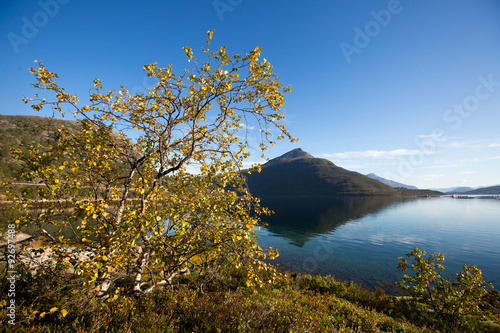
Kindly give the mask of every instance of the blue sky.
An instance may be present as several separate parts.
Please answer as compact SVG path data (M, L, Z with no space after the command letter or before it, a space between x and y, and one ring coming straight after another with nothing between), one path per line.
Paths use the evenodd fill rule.
M106 89L118 88L120 84L132 91L152 87L142 70L143 65L157 61L161 67L171 64L179 71L188 66L182 46L190 46L195 50L204 43L207 29L215 29L212 46L226 45L230 53L245 53L259 45L284 84L293 86L284 110L289 130L300 140L295 145L282 140L266 154L270 158L299 147L318 157L326 158L344 168L365 174L373 172L381 176L423 188L462 186L486 186L500 183L500 2L493 0L464 1L460 0L321 1L261 0L113 1L41 0L37 1L1 1L0 6L0 94L2 114L32 114L31 109L20 101L23 96L31 96L36 92L29 87L33 80L28 71L35 59L41 59L48 69L59 74L61 85L84 100L94 78L101 78ZM257 149L251 161L258 161Z

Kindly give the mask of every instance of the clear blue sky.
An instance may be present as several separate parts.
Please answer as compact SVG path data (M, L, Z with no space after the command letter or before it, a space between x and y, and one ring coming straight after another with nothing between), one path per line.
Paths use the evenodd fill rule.
M460 0L322 1L267 0L107 1L48 0L34 1L0 1L0 94L2 114L32 114L31 108L22 103L21 98L36 93L29 86L33 79L28 72L35 59L41 59L49 69L60 74L61 84L84 100L94 78L101 78L107 90L116 88L121 84L132 91L151 87L142 70L143 65L157 61L162 66L172 63L178 71L188 66L182 46L196 48L203 45L207 30L216 29L212 46L226 45L231 53L245 53L256 46L263 46L263 55L273 64L275 72L281 75L283 83L292 85L294 89L287 97L285 112L289 130L300 139L296 145L282 141L268 152L268 157L274 157L299 146L317 157L327 158L339 166L365 174L372 172L387 178L424 188L500 185L500 2L495 0L464 1Z

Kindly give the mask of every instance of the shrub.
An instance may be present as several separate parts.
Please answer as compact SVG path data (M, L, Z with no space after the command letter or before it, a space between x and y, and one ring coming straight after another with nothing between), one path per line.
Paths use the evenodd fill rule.
M488 283L483 279L481 270L476 266L464 265L461 272L457 273L454 279L447 279L441 274L445 267L441 264L446 260L442 253L435 253L425 257L426 251L416 247L410 252L405 255L409 258L413 257L411 267L416 273L412 276L404 275L402 281L397 283L398 286L410 293L415 304L419 302L426 304L431 308L436 316L440 318L459 319L469 315L480 315L481 311L480 307L481 299L487 292L487 287L493 288L492 284ZM406 258L400 256L398 265L398 269L404 272L408 269L408 264Z

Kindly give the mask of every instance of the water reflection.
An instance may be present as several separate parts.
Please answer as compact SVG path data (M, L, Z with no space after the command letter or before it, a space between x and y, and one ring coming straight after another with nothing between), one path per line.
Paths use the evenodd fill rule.
M500 250L498 246L500 239L500 225L497 220L500 215L500 199L482 199L460 200L449 197L403 199L384 197L345 197L333 199L320 198L268 199L261 202L276 211L275 215L264 219L269 225L259 232L259 244L264 248L269 246L277 249L281 255L273 262L293 271L315 274L331 274L344 280L359 282L370 288L381 287L389 292L393 292L386 286L400 280L402 273L397 270L397 258L416 247L427 250L428 253L441 252L446 256L446 269L445 274L449 277L458 272L464 264L475 265L480 267L486 280L497 285L500 281Z
M302 247L309 241L316 236L333 232L338 227L351 221L357 220L369 214L376 214L387 208L401 203L408 200L402 198L388 197L342 197L330 198L322 197L314 198L310 197L298 198L290 197L292 198L265 198L261 200L261 204L273 210L276 214L262 217L262 220L267 223L266 229L280 237L286 238L289 243L298 247Z

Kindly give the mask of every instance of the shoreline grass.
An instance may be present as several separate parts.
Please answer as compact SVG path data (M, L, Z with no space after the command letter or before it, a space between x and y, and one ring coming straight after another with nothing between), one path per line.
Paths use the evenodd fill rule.
M498 292L489 293L483 316L470 317L462 321L445 321L433 317L430 311L418 311L406 297L391 296L380 290L369 290L351 282L340 281L332 277L284 272L280 283L273 285L268 284L258 288L247 288L244 282L244 272L234 269L215 279L206 280L196 275L183 276L174 281L176 285L136 298L131 293L111 302L103 302L93 299L84 304L78 302L78 291L71 287L69 281L56 281L56 277L19 282L18 307L16 317L17 325L7 325L5 305L1 310L2 326L13 332L437 332L500 332L500 297ZM40 316L40 312L54 307L68 311L64 317L60 310ZM37 294L40 298L34 299Z

